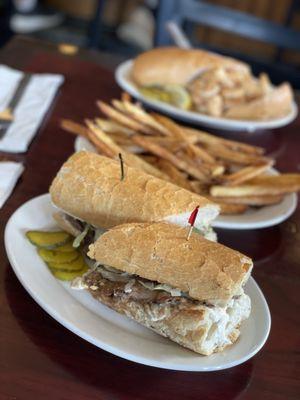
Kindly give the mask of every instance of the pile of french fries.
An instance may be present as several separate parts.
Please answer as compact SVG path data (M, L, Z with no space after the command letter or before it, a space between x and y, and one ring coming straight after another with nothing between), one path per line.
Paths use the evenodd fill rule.
M146 112L139 103L134 103L128 94L123 93L120 100L113 100L111 105L98 100L97 105L105 118L96 118L92 120L85 120L85 124L79 124L70 120L62 120L61 126L65 130L88 139L100 154L117 160L120 152L126 165L140 169L147 173L170 182L206 197L219 204L223 214L237 214L244 213L248 208L274 204L282 201L285 194L300 190L300 174L292 174L270 175L268 171L274 164L274 160L265 156L263 148L221 138L200 130L184 126L163 115L151 112Z

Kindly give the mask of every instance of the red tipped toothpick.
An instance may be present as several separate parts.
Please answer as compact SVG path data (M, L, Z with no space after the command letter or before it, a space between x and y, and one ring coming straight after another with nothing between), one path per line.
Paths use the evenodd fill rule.
M118 157L119 155L120 164L121 172L121 176L120 180L123 181L125 177L124 170L124 164L123 160L122 155L120 152L119 154Z
M198 214L199 208L199 206L197 206L193 211L190 216L188 220L188 223L191 225L188 233L187 240L189 240L194 226L194 224L196 220Z

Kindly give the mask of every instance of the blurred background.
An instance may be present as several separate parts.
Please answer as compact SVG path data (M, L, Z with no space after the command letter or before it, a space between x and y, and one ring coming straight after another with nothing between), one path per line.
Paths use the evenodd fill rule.
M0 0L0 48L16 33L56 43L68 43L81 47L92 48L119 55L124 58L132 57L140 52L159 45L175 44L166 27L166 22L173 21L182 30L192 45L218 51L224 54L234 56L249 62L255 72L266 71L275 84L288 79L296 89L300 89L300 0L294 0L164 0L22 0Z

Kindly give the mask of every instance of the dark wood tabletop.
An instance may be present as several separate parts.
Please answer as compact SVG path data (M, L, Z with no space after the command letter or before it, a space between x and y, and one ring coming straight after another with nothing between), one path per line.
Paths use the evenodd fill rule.
M275 400L300 399L300 208L285 222L277 226L265 229L248 231L218 230L219 241L252 257L255 263L253 275L263 291L270 308L272 319L271 333L263 349L252 359L239 366L223 371L207 373L180 372L148 367L119 358L95 347L64 328L35 303L19 282L7 260L3 240L5 225L12 213L27 200L46 192L57 170L74 149L74 137L61 130L58 125L61 118L69 118L78 121L98 114L95 104L96 99L108 100L120 94L112 73L118 59L109 55L86 51L70 56L60 54L55 46L19 37L14 39L0 51L0 62L30 72L62 73L65 77L65 82L57 96L53 105L26 154L6 156L24 162L25 170L12 195L0 211L0 400L99 399L115 400L148 399L168 400L253 399ZM293 123L278 130L253 134L241 133L230 136L244 141L263 145L277 161L279 171L300 171L300 118Z

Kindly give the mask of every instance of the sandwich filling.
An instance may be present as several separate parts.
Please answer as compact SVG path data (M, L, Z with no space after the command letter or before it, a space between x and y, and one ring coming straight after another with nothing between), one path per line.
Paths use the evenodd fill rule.
M179 326L177 334L185 337L189 329L194 330L197 324L197 330L204 332L198 345L200 354L209 354L233 343L239 335L238 327L243 320L249 317L251 306L250 298L246 295L242 288L239 295L235 296L223 306L216 305L211 302L195 300L180 290L167 285L152 281L106 266L96 263L94 267L82 277L75 279L72 284L73 289L88 289L96 299L124 314L137 320L136 313L132 316L131 311L138 309L139 322L155 330L158 326L167 325L179 318L185 319L194 313L193 328L189 328L188 322ZM144 319L148 321L147 324L143 323ZM189 347L183 340L182 344ZM166 332L165 336L170 336Z
M77 247L82 243L86 246L96 241L106 230L100 228L96 228L91 225L76 218L64 212L59 212L55 218L61 227L65 230L72 234L75 238L74 242L74 246ZM217 236L215 232L211 226L207 223L203 223L193 230L200 234L208 240L217 241ZM187 221L190 214L189 213L183 214L177 217L173 216L166 219L169 222L181 225L186 221Z

